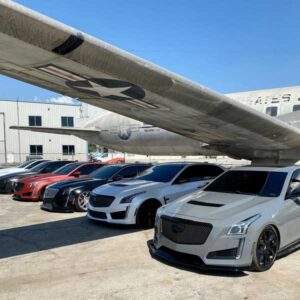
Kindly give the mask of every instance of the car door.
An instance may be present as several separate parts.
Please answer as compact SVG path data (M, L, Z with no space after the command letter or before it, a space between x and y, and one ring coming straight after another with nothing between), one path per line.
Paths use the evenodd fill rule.
M300 239L300 169L293 172L290 182L287 189L285 198L283 201L283 205L279 215L279 221L281 234L281 238L282 242L281 246L284 246L294 242Z

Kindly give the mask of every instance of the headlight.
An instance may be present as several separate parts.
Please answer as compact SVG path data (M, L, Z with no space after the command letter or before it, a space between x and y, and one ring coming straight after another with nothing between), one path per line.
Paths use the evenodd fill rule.
M136 193L132 195L128 196L125 197L121 199L120 203L131 203L133 199L137 196L142 194L146 192L144 191L142 192Z
M37 182L33 182L30 184L30 188L33 189L37 184Z
M257 214L244 220L231 226L231 227L228 232L227 235L241 235L246 234L248 229L252 223L253 223L262 216L259 214Z

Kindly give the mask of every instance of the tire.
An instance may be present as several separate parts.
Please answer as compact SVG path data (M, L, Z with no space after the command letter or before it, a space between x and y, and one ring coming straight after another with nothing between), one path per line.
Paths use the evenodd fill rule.
M143 229L147 229L155 227L154 226L156 213L157 209L161 206L160 202L156 200L148 200L142 204L138 210L137 214L136 221L137 226Z
M43 197L45 192L46 187L45 187L41 189L38 194L39 196L39 201L43 201Z
M258 272L263 272L269 270L273 265L276 259L279 246L279 238L278 234L276 230L273 226L269 225L270 226L265 227L261 233L257 241L252 263L251 270Z
M76 211L81 212L87 212L87 206L88 200L90 196L90 191L83 191L77 196L74 203Z

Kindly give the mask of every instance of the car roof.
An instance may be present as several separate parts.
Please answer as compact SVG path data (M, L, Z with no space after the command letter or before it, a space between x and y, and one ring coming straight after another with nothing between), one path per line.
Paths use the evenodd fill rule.
M300 168L300 166L294 165L295 166L277 167L262 167L248 166L238 167L230 169L231 170L236 171L234 170L252 171L265 171L282 172L290 172Z

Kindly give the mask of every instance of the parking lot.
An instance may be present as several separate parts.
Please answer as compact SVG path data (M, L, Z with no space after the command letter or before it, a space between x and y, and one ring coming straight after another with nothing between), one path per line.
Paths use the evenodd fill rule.
M153 237L153 230L141 231L133 227L127 228L103 225L88 221L83 214L78 213L70 214L62 214L50 213L40 210L40 203L28 203L13 201L9 195L1 195L0 200L0 299L7 299L190 299L299 299L300 289L300 250L276 262L274 267L270 271L263 273L210 273L198 272L167 265L150 257L146 242Z

